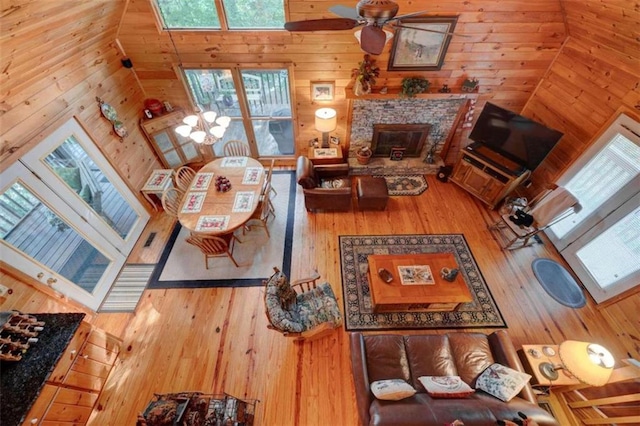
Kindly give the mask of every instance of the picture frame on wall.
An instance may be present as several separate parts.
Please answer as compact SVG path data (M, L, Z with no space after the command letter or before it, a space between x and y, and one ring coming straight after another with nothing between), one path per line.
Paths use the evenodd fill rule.
M395 35L388 65L388 71L419 70L440 70L442 66L457 20L457 16L440 16L438 17L414 18L401 19L398 23L398 28Z
M334 82L322 81L318 81L314 82L311 82L311 101L334 101L335 84Z

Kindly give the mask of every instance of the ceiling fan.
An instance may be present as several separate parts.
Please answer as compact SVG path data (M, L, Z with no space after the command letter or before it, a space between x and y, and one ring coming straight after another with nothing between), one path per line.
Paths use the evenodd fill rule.
M387 36L382 29L384 25L409 17L423 15L426 11L418 12L397 16L399 8L398 4L391 0L359 0L355 8L341 5L331 6L329 10L342 18L332 18L286 22L284 28L289 31L310 31L345 30L352 29L359 26L363 26L360 38L360 44L363 51L374 55L380 55L387 41ZM414 29L432 32L442 32L415 27L407 27ZM394 27L405 27L395 22ZM453 33L443 33L449 35Z

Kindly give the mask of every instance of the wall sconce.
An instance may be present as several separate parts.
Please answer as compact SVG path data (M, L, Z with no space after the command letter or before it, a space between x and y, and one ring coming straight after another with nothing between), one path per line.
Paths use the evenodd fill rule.
M335 130L337 126L337 113L334 109L330 108L320 108L315 113L315 126L316 130L322 132L322 148L329 148L329 132Z
M558 376L557 370L564 369L568 371L581 382L593 386L604 386L608 381L614 368L615 361L611 353L605 348L599 344L568 340L559 345L559 354L562 364L555 366L549 362L541 363L539 367L542 374L550 380L556 380Z

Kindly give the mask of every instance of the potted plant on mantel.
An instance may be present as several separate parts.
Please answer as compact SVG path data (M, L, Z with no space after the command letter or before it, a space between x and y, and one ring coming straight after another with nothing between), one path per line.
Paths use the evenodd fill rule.
M355 95L358 96L371 93L372 88L375 83L375 78L379 76L380 68L375 64L375 60L373 59L368 54L364 56L363 61L359 63L359 67L352 70L352 75L355 79L353 90Z
M411 98L416 96L416 94L427 92L429 88L430 84L428 80L422 77L406 77L402 81L401 95L407 97Z
M356 152L356 157L359 164L364 165L368 164L373 153L369 146L364 146L359 148L358 148Z

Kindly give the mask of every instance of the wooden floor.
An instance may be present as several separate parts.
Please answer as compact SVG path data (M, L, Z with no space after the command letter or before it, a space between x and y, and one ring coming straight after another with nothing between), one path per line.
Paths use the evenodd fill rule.
M226 392L235 396L260 399L256 417L259 425L357 425L358 421L352 382L347 332L342 330L323 340L298 345L266 327L262 288L214 289L146 290L135 314L100 314L93 323L124 338L124 350L98 402L90 423L94 425L133 425L153 394L183 391ZM331 283L342 307L338 236L350 234L418 234L463 233L507 323L509 332L516 346L531 343L559 343L566 339L597 341L608 347L618 359L633 354L637 357L637 344L630 341L639 324L630 322L617 329L612 328L590 298L586 307L577 310L561 306L543 291L531 271L531 261L539 257L559 258L549 242L513 251L502 251L487 229L496 214L451 183L442 183L428 175L429 189L420 196L392 197L385 212L307 213L301 201L296 209L292 272L293 278L305 276L315 269ZM155 263L171 228L171 222L165 218L152 222L140 239L145 241L149 232L159 232L150 249L137 248L129 261L137 263Z

